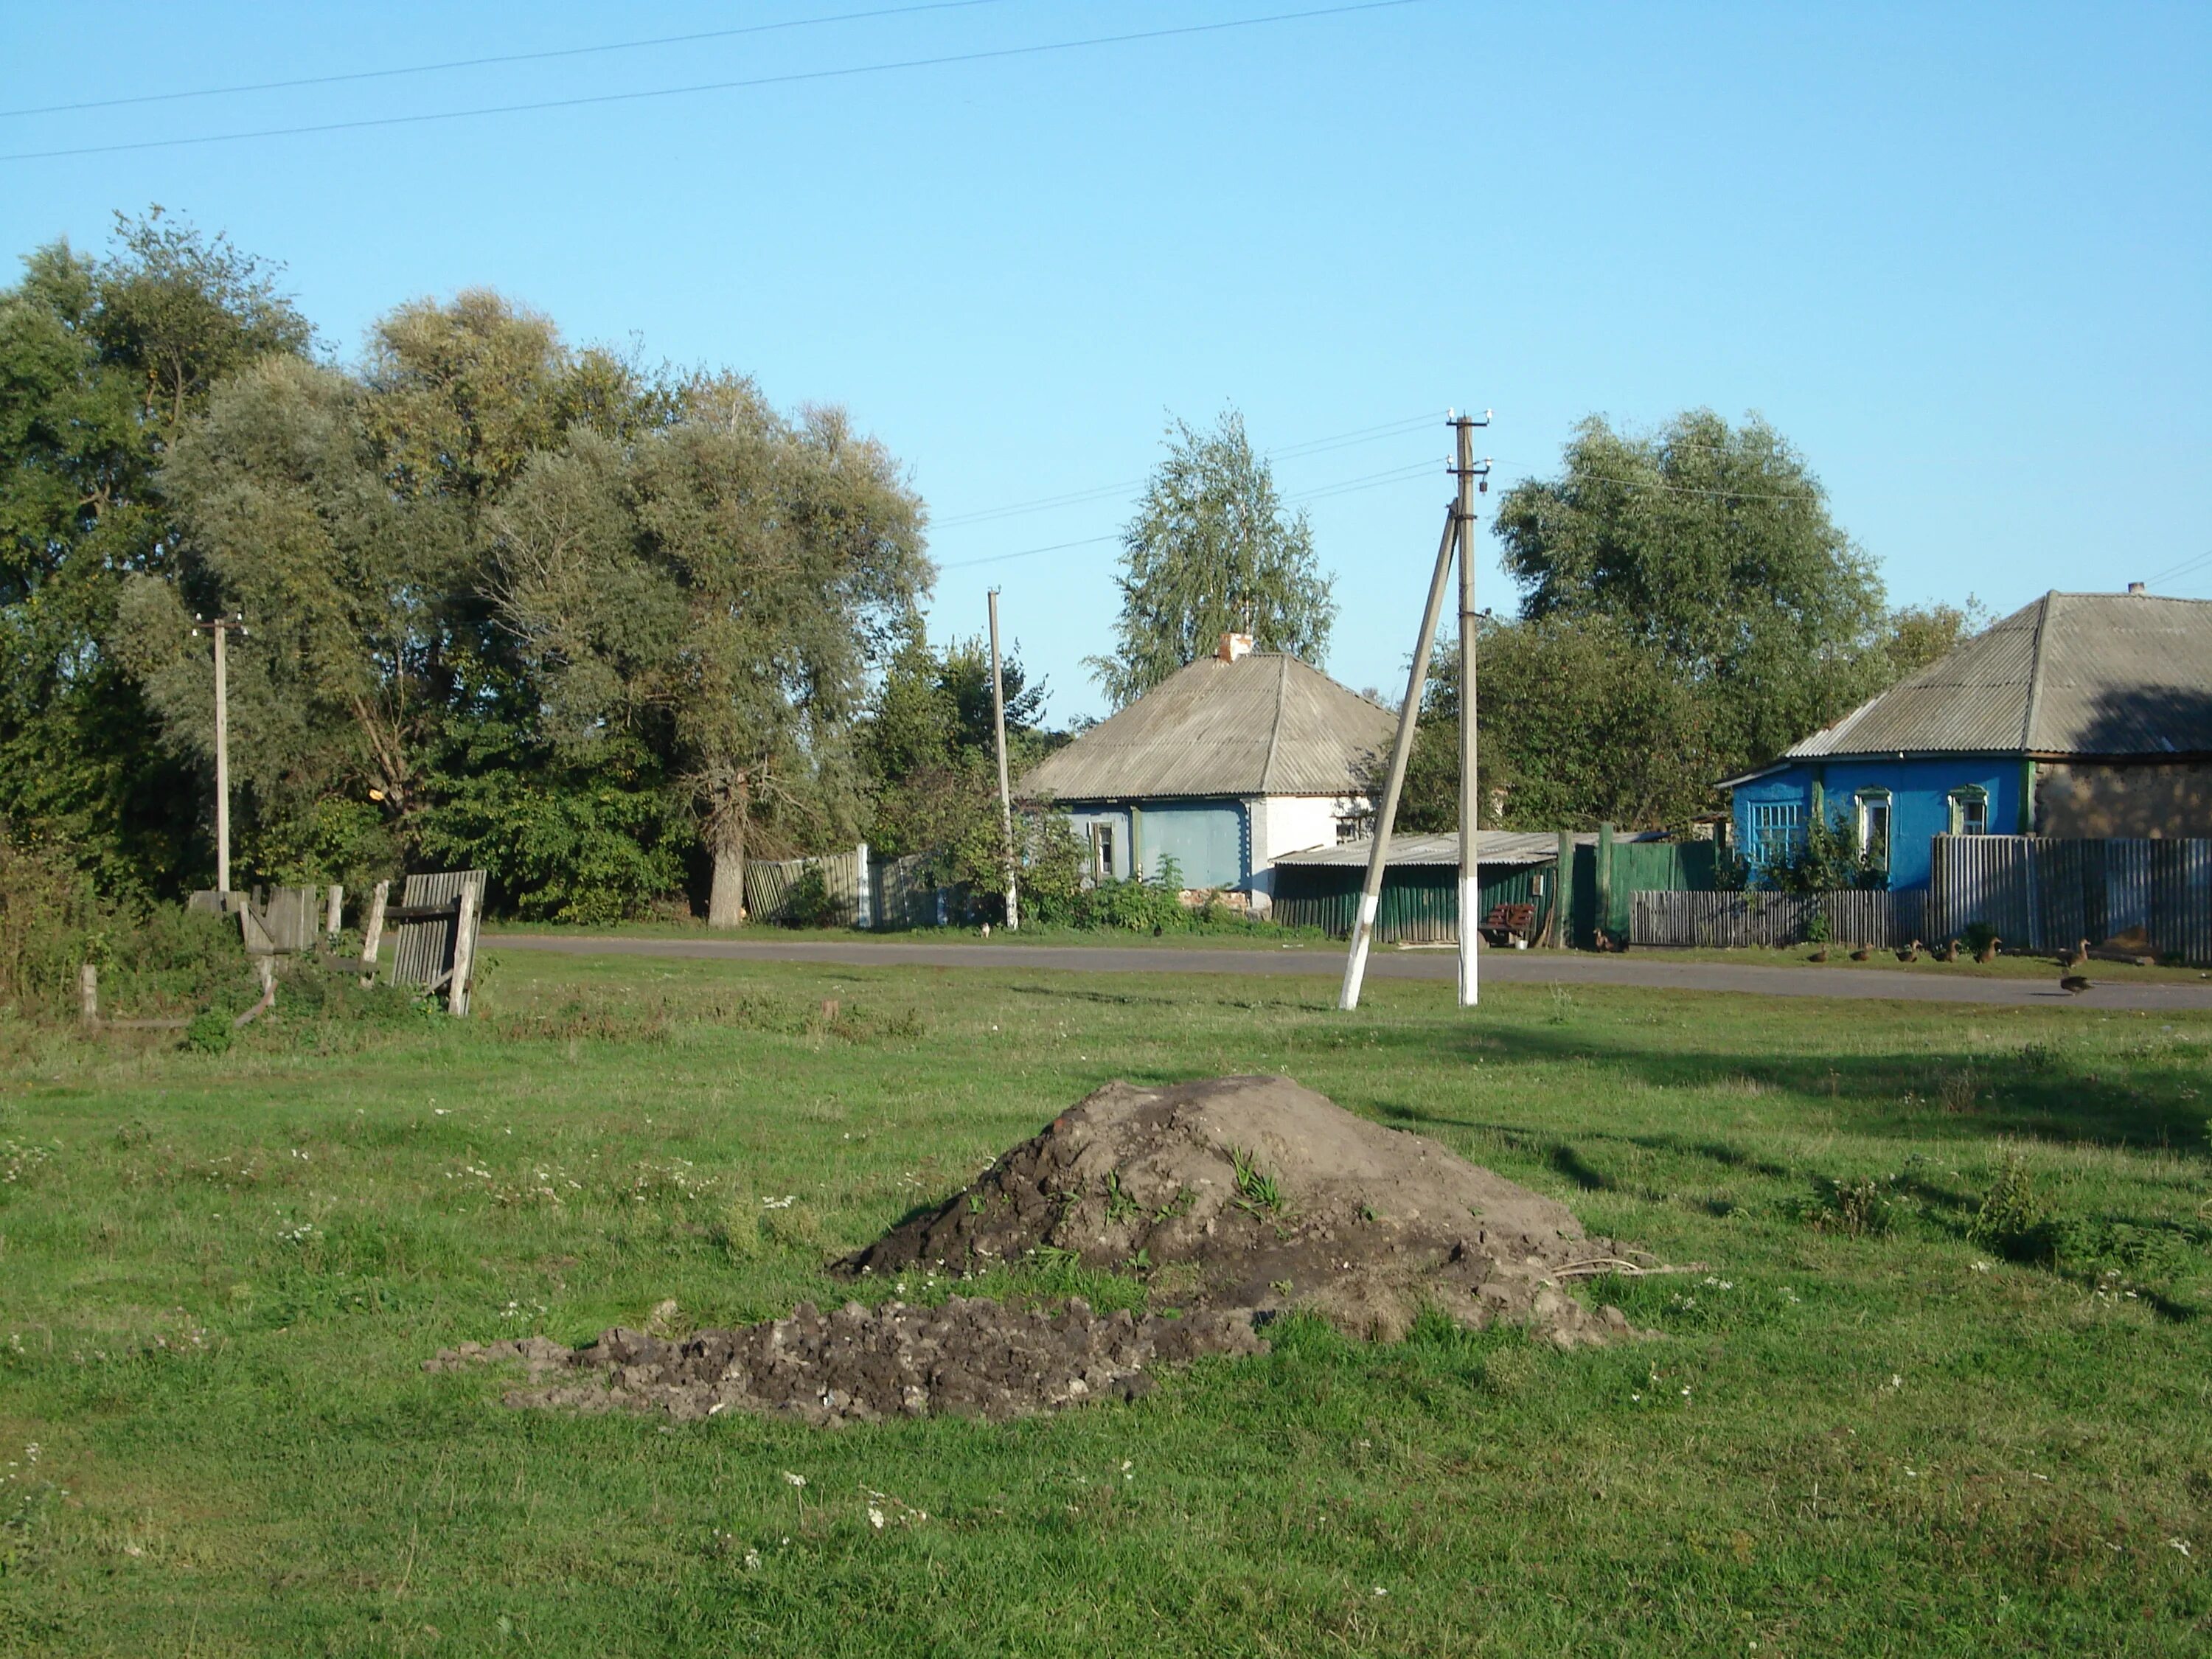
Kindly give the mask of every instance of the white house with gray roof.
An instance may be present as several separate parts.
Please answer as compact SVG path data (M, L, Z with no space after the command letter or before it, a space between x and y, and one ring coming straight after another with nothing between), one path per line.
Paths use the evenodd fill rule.
M1155 880L1172 859L1182 888L1242 891L1262 911L1269 906L1273 860L1285 853L1328 845L1362 832L1371 810L1364 780L1392 740L1396 715L1291 655L1252 652L1248 636L1226 635L1216 656L1194 663L1047 758L1019 781L1020 793L1066 812L1088 843L1093 879L1126 878L1137 871Z

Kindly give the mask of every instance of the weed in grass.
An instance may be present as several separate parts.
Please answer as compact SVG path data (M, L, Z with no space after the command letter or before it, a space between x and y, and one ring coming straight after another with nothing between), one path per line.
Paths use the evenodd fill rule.
M1973 1111L1981 1095L1981 1079L1972 1065L1942 1070L1937 1073L1934 1093L1945 1110L1954 1114L1963 1114Z
M1143 1207L1124 1190L1119 1170L1109 1171L1105 1184L1105 1212L1108 1221L1117 1224L1135 1219L1144 1213Z
M1283 1209L1283 1199L1278 1177L1258 1170L1255 1153L1231 1147L1230 1152L1237 1194L1237 1206L1254 1215L1274 1215Z
M1893 1224L1893 1204L1882 1184L1869 1176L1844 1180L1818 1176L1811 1198L1796 1201L1796 1211L1814 1231L1856 1238L1888 1235Z

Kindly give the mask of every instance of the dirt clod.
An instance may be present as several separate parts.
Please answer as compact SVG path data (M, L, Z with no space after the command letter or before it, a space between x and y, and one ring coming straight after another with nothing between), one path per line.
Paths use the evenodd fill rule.
M679 1338L617 1328L580 1350L538 1338L442 1350L427 1370L519 1361L527 1374L507 1403L580 1410L654 1409L688 1421L732 1409L793 1413L818 1425L951 1413L1000 1420L1091 1401L1133 1398L1150 1387L1149 1369L1213 1354L1259 1354L1267 1321L1307 1310L1357 1336L1395 1340L1428 1308L1468 1326L1522 1325L1564 1348L1638 1335L1617 1308L1586 1309L1565 1286L1611 1267L1632 1267L1638 1252L1585 1234L1567 1207L1467 1162L1436 1141L1364 1121L1284 1078L1231 1077L1152 1090L1109 1083L999 1158L969 1188L836 1266L857 1281L921 1268L958 1276L1065 1261L1146 1278L1177 1316L1098 1312L1078 1297L1057 1311L957 1295L939 1307L851 1302L826 1316L804 1304L788 1318Z
M672 1340L618 1327L581 1350L538 1338L444 1350L424 1369L449 1371L498 1361L521 1361L530 1384L507 1395L507 1403L595 1412L622 1408L663 1411L678 1421L702 1419L729 1408L791 1413L817 1425L942 1413L1002 1420L1092 1400L1133 1398L1151 1387L1146 1367L1213 1353L1250 1354L1266 1352L1247 1314L1209 1311L1180 1318L1097 1313L1079 1297L1057 1312L1014 1309L991 1299L956 1297L932 1310L892 1302L871 1309L854 1301L827 1315L802 1304L789 1318Z

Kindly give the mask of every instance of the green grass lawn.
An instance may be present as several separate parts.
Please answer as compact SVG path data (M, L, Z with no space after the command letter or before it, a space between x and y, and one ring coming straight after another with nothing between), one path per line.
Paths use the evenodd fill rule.
M750 964L536 957L496 957L471 1022L258 1027L225 1056L0 1028L0 1651L67 1654L2203 1654L2212 1643L2212 1256L2205 1125L2212 1107L2212 1018L1827 1003L1506 985L1462 1017L1447 984L1375 981L1360 1014L1333 1013L1326 981ZM674 1299L678 1327L755 1319L843 1294L820 1264L944 1194L1099 1082L1276 1070L1571 1202L1586 1223L1700 1271L1589 1287L1665 1340L1565 1354L1514 1334L1425 1328L1402 1346L1370 1346L1293 1322L1264 1360L1204 1364L1136 1403L998 1426L945 1419L826 1431L728 1414L699 1425L507 1411L498 1376L422 1374L440 1346L537 1331L577 1340ZM2014 1228L2018 1261L1968 1236L2009 1158L2033 1184Z

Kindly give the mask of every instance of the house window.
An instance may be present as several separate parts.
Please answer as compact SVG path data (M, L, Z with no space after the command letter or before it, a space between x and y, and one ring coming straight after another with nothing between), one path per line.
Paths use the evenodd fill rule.
M1372 814L1355 813L1337 817L1335 821L1335 842L1339 846L1359 842L1371 832Z
M1093 824L1091 829L1092 848L1092 875L1096 881L1107 881L1114 878L1114 830L1110 824Z
M1749 809L1748 861L1754 866L1765 866L1785 859L1802 843L1803 834L1802 807L1797 803L1753 803Z
M1890 792L1886 789L1870 789L1859 791L1856 796L1857 835L1863 859L1869 866L1887 867L1889 858L1892 803Z
M1978 786L1967 786L1953 791L1948 797L1950 811L1950 833L1961 836L1980 836L1989 834L1987 792Z

